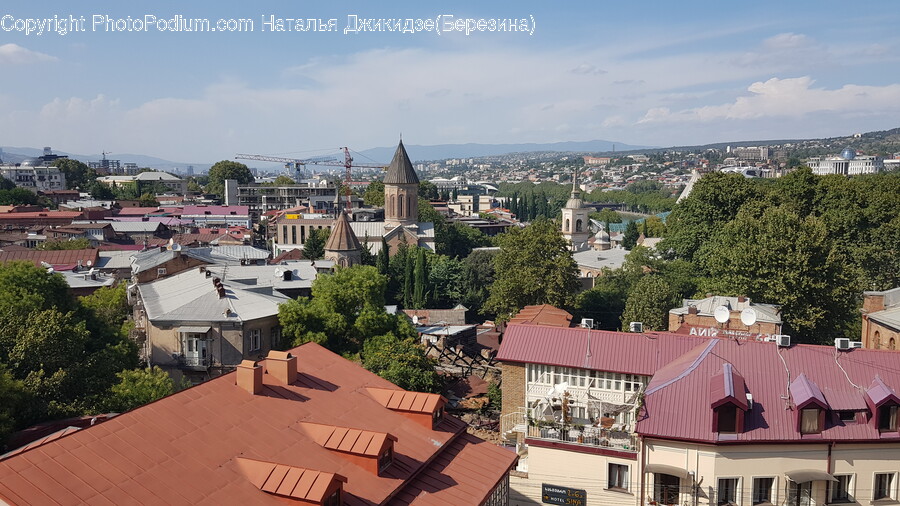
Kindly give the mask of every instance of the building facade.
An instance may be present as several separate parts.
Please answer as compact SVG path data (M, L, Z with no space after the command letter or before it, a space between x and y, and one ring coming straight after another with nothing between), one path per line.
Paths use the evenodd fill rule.
M862 331L861 340L865 348L878 349L897 350L898 343L900 343L900 287L889 290L864 292L864 298L862 310Z

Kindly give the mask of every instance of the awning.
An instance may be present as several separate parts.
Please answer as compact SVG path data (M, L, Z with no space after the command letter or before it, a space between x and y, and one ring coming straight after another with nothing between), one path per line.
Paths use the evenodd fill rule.
M786 477L791 481L797 483L801 483L813 481L839 481L827 472L815 470L798 470L786 473Z
M184 326L176 328L178 333L206 333L210 331L211 327L209 326Z
M684 479L689 479L690 475L688 471L682 468L665 464L647 463L644 468L645 473L655 473L671 475Z

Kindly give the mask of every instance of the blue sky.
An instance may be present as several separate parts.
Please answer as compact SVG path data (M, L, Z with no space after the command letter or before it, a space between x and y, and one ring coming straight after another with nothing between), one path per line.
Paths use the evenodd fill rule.
M401 132L409 144L548 142L599 139L632 144L667 146L743 140L831 136L900 127L900 9L894 1L834 2L830 1L678 2L426 2L198 2L27 2L16 0L0 6L0 68L5 76L0 87L0 146L44 146L75 153L140 153L182 162L209 162L232 157L234 153L313 153L347 145L356 150L393 145ZM532 18L535 32L417 33L343 33L349 15L376 18ZM107 32L92 26L93 16L169 19L178 14L187 18L252 19L253 32ZM15 30L17 19L85 16L85 32L34 35ZM263 32L262 19L270 17L338 19L335 32Z

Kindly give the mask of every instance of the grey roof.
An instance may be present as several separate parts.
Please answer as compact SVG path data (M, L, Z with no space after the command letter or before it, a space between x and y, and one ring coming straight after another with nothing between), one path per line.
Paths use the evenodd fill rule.
M317 275L317 269L333 267L333 261L321 260L315 261L315 266L310 260L301 260L297 261L288 261L278 265L263 265L235 266L211 265L206 268L214 275L235 286L259 292L261 288L287 289L298 288L310 288ZM292 273L291 280L285 282L283 272L289 269Z
M900 331L900 307L895 308L869 313L868 318L873 321Z
M112 286L116 281L114 277L100 273L91 268L89 271L82 270L78 272L68 271L59 271L65 278L70 288L88 288L92 287L99 288L105 286ZM91 271L95 271L92 278Z
M723 296L712 296L704 299L684 299L682 307L671 309L669 314L687 314L690 306L695 306L698 310L698 314L702 316L713 316L716 308L720 306L726 306L732 311L741 311L751 306L756 312L758 322L782 324L782 320L780 314L780 306L770 304L754 303L748 298L744 298L744 302L739 302L739 297Z
M181 178L179 178L170 174L163 172L148 171L137 174L133 179L140 181L160 181L164 180L169 181L181 181Z
M151 248L146 250L138 252L134 252L131 258L131 265L132 273L135 274L146 271L171 260L177 256L180 252L168 250L169 249L162 250L159 248Z
M225 288L225 297L220 299L212 280L197 269L191 269L173 276L138 286L147 316L151 322L241 322L278 315L278 304L290 299L277 293L265 294L243 288L239 284L222 281Z
M419 184L419 179L414 169L403 144L401 139L399 144L392 160L388 168L387 173L384 179L384 184Z
M97 267L101 269L131 269L131 258L136 252L129 250L113 250L111 251L102 251L98 252L98 258Z
M591 249L574 253L573 256L577 264L584 267L594 269L608 268L613 269L618 268L622 266L629 251L622 248L614 248L600 251Z
M125 221L113 221L109 222L116 233L151 233L155 232L163 227L163 224L157 221L155 222L149 222L137 221L133 222Z

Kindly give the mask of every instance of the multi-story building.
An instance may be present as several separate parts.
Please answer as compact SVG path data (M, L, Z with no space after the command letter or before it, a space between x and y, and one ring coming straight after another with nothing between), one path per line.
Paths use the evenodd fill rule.
M225 205L231 205L246 206L252 218L256 220L270 211L281 211L303 206L309 206L311 197L326 197L333 201L336 195L336 189L334 185L323 181L319 182L282 186L248 185L238 185L236 180L225 180Z
M44 164L40 159L29 159L20 164L8 165L0 165L0 176L11 181L18 187L29 189L33 191L43 191L66 190L66 184L65 174L55 167Z
M844 150L840 156L826 157L813 157L808 160L807 164L812 170L814 174L821 175L825 175L834 174L847 176L852 175L871 174L880 172L884 170L884 162L881 157L873 156L863 156L857 155L855 151L849 148Z
M225 227L238 226L249 228L253 225L248 206L210 206L202 205L200 206L186 206L182 209L180 217L183 220L191 220L198 227Z
M900 464L900 395L900 376L894 352L853 348L842 342L832 346L791 345L788 338L760 341L704 338L664 333L645 334L605 332L588 329L509 325L498 354L503 370L503 411L500 430L508 440L516 442L522 458L519 468L523 473L511 481L512 491L524 501L540 502L548 487L576 495L587 505L738 505L777 504L808 506L839 503L868 504L897 501Z
M782 333L782 320L779 306L770 304L754 303L747 297L712 296L702 299L684 299L681 307L669 310L668 331L704 337L714 337L762 340ZM717 317L723 320L718 322Z

